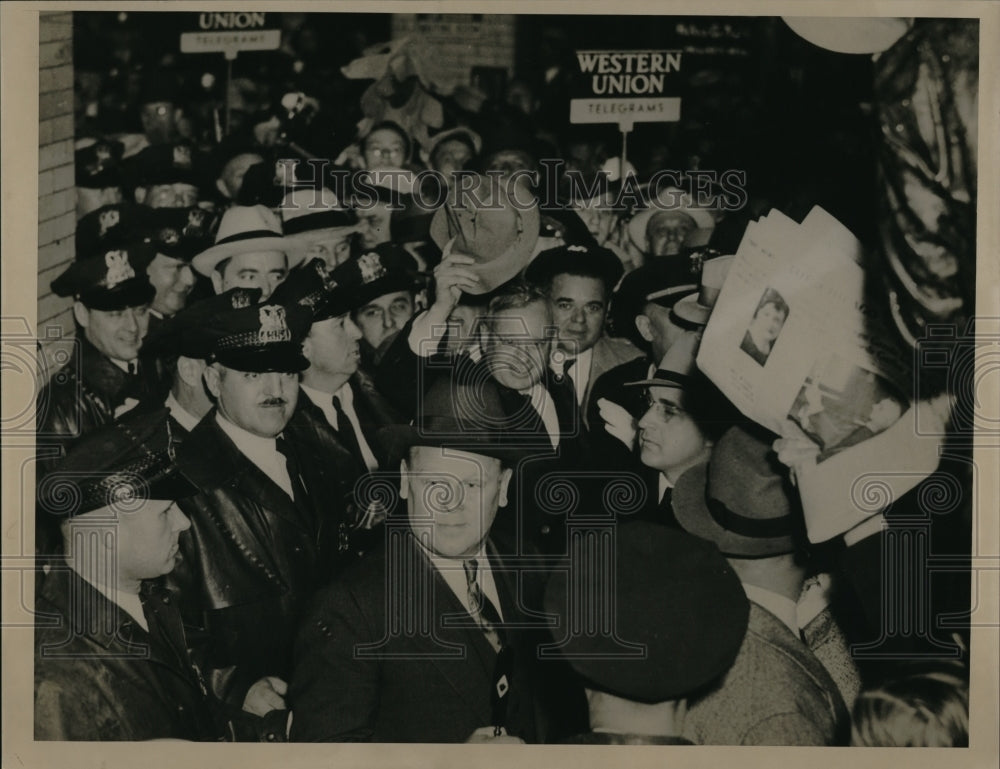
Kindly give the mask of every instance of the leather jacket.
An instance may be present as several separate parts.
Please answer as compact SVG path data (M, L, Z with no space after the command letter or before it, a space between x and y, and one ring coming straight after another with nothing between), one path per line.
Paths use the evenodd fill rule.
M34 735L36 740L142 740L164 738L192 740L219 740L233 737L233 731L221 708L211 700L187 651L183 627L173 594L151 583L143 583L142 592L147 618L154 611L159 625L154 639L130 615L64 565L45 574L35 603L38 616L47 618L35 630L35 704Z
M177 465L201 493L178 502L193 524L180 538L182 561L170 576L171 583L179 588L185 618L205 631L203 646L210 686L219 697L240 706L250 685L263 676L273 675L287 680L291 667L291 650L301 607L314 591L338 572L350 555L336 463L326 460L308 423L286 428L286 438L297 450L300 473L310 496L298 505L270 478L254 465L219 427L212 410L177 448Z

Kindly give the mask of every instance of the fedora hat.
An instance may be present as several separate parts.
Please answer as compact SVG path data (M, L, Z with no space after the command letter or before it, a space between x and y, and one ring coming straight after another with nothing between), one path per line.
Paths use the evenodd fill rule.
M297 265L304 257L304 253L289 248L288 241L283 237L280 219L269 209L262 205L248 206L232 206L223 214L213 246L194 257L192 264L201 275L210 276L219 262L242 253L269 251L279 251L288 255L289 267Z
M517 275L528 263L539 234L540 216L537 203L525 185L519 186L508 177L486 176L474 174L474 185L456 184L445 204L435 212L430 228L431 239L443 250L454 238L453 251L473 256L477 263L467 268L479 277L480 289L470 293L487 293Z
M280 207L283 225L284 238L290 251L307 251L316 240L325 237L349 234L357 230L357 219L353 211L343 207L336 195L328 187L311 188L293 188L286 193ZM301 258L296 257L298 261L304 261L304 252Z
M385 446L392 464L405 458L408 450L415 446L452 449L499 459L506 466L511 467L527 455L528 446L523 435L509 429L510 420L502 405L497 387L492 381L465 380L461 377L441 377L436 379L423 397L419 414L411 425L394 425L382 428L379 432L379 444Z
M702 264L700 283L697 293L689 294L675 303L671 308L672 315L689 324L700 326L707 325L710 315L730 269L734 256L730 255L717 257L705 260Z
M641 251L646 252L646 232L649 221L654 215L663 212L672 212L686 215L692 219L699 230L707 230L709 235L714 228L715 221L709 210L695 206L690 195L675 187L656 188L655 195L645 208L637 212L629 221L627 227L630 238ZM704 232L691 235L701 240L707 240Z
M544 609L560 619L550 630L562 655L588 686L635 702L653 703L688 697L719 677L733 664L744 638L749 621L749 602L734 570L712 543L678 530L642 520L618 525L614 538L615 557L580 564L581 568L574 570L577 558L571 555L571 568L555 570L545 589ZM613 633L585 632L613 616ZM585 616L596 609L608 611L608 618Z
M740 427L731 427L715 445L708 462L690 468L678 480L673 490L672 503L677 522L686 531L716 544L721 552L729 556L751 558L791 553L796 549L796 536L802 517L790 488L790 481L768 443Z

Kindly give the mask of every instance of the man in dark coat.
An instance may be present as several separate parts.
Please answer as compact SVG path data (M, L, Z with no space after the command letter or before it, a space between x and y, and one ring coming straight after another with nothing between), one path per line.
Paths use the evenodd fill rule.
M489 536L498 509L506 504L512 465L521 449L517 440L495 426L504 413L494 390L472 392L467 386L442 380L428 394L419 425L391 430L402 456L400 490L407 512L389 519L385 544L322 591L302 626L296 649L296 670L288 693L293 713L290 739L308 741L439 742L532 741L537 737L532 673L533 649L525 640L526 611L519 602L532 591ZM478 407L466 408L473 397Z
M188 617L204 626L208 640L206 653L213 689L226 700L260 716L283 706L282 697L291 664L291 645L302 602L337 569L346 552L344 507L337 495L336 467L325 461L308 426L293 430L288 426L298 398L298 373L309 364L301 355L301 341L309 320L300 308L271 304L255 305L238 301L236 306L219 312L205 324L205 332L213 341L204 379L217 407L203 418L178 450L177 464L200 491L182 504L193 525L181 543L185 562L175 575Z
M35 633L35 740L138 740L164 738L203 740L231 739L235 733L218 704L210 699L200 672L189 655L184 630L174 595L153 581L173 569L179 554L178 537L191 524L174 501L195 491L177 472L172 463L164 411L139 434L114 424L90 434L41 484L41 506L62 517L61 532L65 542L65 562L48 567L39 587L35 610L43 621Z

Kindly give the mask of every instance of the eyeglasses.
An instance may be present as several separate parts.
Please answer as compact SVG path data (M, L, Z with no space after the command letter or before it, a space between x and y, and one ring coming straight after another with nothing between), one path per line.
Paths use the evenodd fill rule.
M668 422L678 415L690 413L688 411L676 405L660 399L653 397L649 391L645 392L645 401L648 409L652 410L659 419L664 422Z

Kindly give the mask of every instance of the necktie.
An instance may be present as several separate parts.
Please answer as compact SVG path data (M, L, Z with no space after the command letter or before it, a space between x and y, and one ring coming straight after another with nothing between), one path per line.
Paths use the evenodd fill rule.
M499 735L507 720L508 693L510 689L510 676L512 664L511 648L507 644L500 618L494 605L483 593L477 579L478 563L474 558L462 562L467 580L468 601L471 615L476 621L497 653L497 657L494 667L491 694L491 705L495 735Z
M135 376L137 373L137 366L135 362L128 362L127 364L128 374L131 376Z
M467 594L470 613L482 630L495 651L499 652L504 643L503 632L499 615L495 607L483 593L477 579L478 565L476 559L470 559L463 562L467 583Z
M290 481L296 506L304 508L308 496L299 468L296 456L294 450L288 442L283 436L276 437L276 450L286 458L286 467Z
M368 467L364 456L361 450L359 441L352 424L347 415L341 403L339 396L334 395L332 399L333 406L337 416L337 432L345 447L360 464L363 468Z

